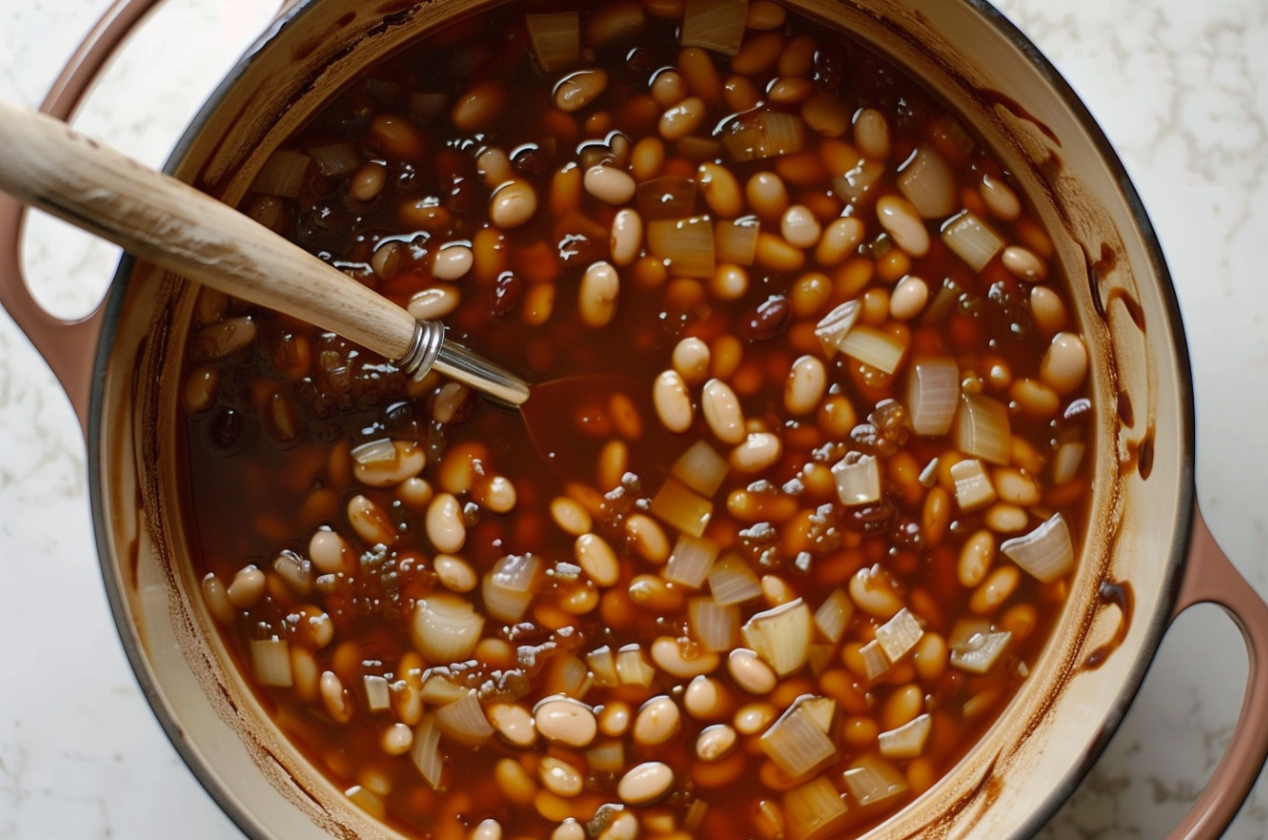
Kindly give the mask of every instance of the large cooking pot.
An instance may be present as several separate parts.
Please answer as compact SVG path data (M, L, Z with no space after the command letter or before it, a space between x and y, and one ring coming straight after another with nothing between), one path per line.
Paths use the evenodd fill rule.
M1230 613L1245 636L1251 663L1248 690L1230 749L1173 838L1213 838L1222 833L1246 797L1268 752L1268 644L1268 609L1220 552L1195 506L1192 386L1179 312L1157 241L1123 168L1082 104L1032 45L992 8L977 0L784 0L786 4L842 26L909 68L971 122L1026 189L1055 241L1093 357L1097 459L1090 521L1096 523L1052 639L1029 679L987 735L938 786L875 829L868 837L1017 838L1031 836L1072 791L1123 717L1170 622L1194 603L1217 603ZM189 562L181 496L178 383L196 287L125 257L102 310L76 324L55 319L34 303L20 274L17 243L24 210L0 196L0 300L52 366L71 398L88 437L94 521L107 592L131 663L160 723L201 782L246 833L257 838L389 837L395 834L357 810L281 736L236 671L205 609ZM182 140L167 170L229 203L237 203L270 151L359 70L451 15L472 14L496 0L306 0L287 10L223 83ZM155 0L121 0L85 43L45 103L45 110L65 118L113 48Z

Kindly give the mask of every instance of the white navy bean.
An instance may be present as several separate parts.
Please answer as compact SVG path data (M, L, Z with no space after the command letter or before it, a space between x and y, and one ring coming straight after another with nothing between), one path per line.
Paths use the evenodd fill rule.
M608 74L603 68L592 68L575 72L567 76L558 83L554 90L554 104L564 112L573 113L582 109L601 95L606 88L608 81Z
M667 695L660 695L649 700L641 707L634 721L632 731L634 741L643 746L653 746L666 743L678 733L681 725L681 713L676 703Z
M822 233L822 228L819 222L812 212L806 207L798 204L788 207L781 216L780 225L780 231L786 241L793 246L806 249L815 247L819 241Z
M590 708L579 702L567 699L552 699L541 702L534 712L534 723L539 734L548 740L574 747L585 747L592 742L597 732L597 722Z
M465 543L466 529L462 514L461 504L451 493L440 493L435 496L429 505L425 517L425 530L429 540L438 551L452 553L459 551Z
M817 357L805 354L794 361L785 385L784 406L792 416L803 416L815 410L825 394L827 385L827 371L822 361Z
M669 370L661 373L655 381L653 388L653 403L662 425L671 432L680 433L689 429L694 421L694 410L689 393L681 375L676 370Z
M1089 363L1088 353L1084 341L1076 332L1060 332L1054 336L1041 362L1040 375L1044 382L1060 395L1069 396L1078 390L1083 384L1087 375Z
M455 287L442 284L422 290L411 296L406 308L410 315L419 320L437 320L445 318L456 309L461 300L461 295Z
M620 285L619 276L615 267L603 260L590 265L583 274L578 293L579 311L582 321L586 326L597 329L608 325L614 318L618 304Z
M928 285L923 279L913 276L907 276L898 282L890 298L890 314L894 319L902 321L909 321L917 317L924 309L929 297L929 290Z
M432 266L432 274L436 279L448 281L456 280L466 275L471 269L474 263L474 256L471 248L465 245L451 245L438 251L433 259Z
M226 596L231 604L240 609L249 609L257 604L264 594L266 586L266 576L264 572L254 565L247 565L237 572L227 589Z
M600 586L613 586L619 581L620 567L614 551L608 542L595 533L585 533L575 539L574 552L576 560L588 577Z
M583 186L586 192L603 203L615 206L624 204L633 198L636 188L635 180L625 171L606 165L596 165L587 169L583 177Z
M887 195L877 201L877 215L882 226L900 248L912 257L923 257L928 253L930 246L930 236L923 220L913 206L906 200L897 196Z
M729 458L731 466L741 473L756 473L766 469L778 461L782 453L782 443L776 435L766 432L755 432L747 435L732 451Z
M775 671L752 650L745 648L736 648L729 654L727 664L728 670L738 686L748 693L760 696L768 694L774 687L778 679Z
M669 766L661 762L652 761L640 764L627 771L618 784L617 792L621 799L629 804L644 804L654 801L667 793L673 782L673 771Z
M536 193L532 186L524 181L514 180L506 183L496 189L491 198L489 211L490 219L496 226L505 229L518 227L528 222L536 212L538 203Z
M701 397L701 410L710 429L717 438L725 443L735 445L744 440L746 433L744 417L737 395L725 382L715 378L705 383Z
M708 376L711 354L708 345L700 339L695 337L688 337L679 341L675 347L672 356L673 369L679 374L683 381L689 384L697 384L703 381Z
M1046 264L1038 255L1026 248L1019 246L1007 246L1001 254L1001 262L1012 274L1020 279L1034 283L1041 282L1047 278L1048 270Z
M610 247L612 262L619 267L630 266L639 257L642 247L644 228L641 216L633 208L622 208L613 218L610 235Z

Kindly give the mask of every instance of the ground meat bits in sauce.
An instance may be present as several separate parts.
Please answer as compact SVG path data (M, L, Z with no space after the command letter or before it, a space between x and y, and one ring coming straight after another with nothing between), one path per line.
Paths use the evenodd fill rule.
M758 0L728 27L725 10L704 27L674 2L627 3L506 5L444 30L364 74L266 164L244 210L422 318L444 318L455 338L541 382L583 374L618 373L634 384L612 394L580 385L545 423L575 446L548 451L528 438L522 419L433 374L417 382L343 339L204 289L196 309L185 392L191 506L206 604L279 727L359 806L412 836L449 838L850 837L933 785L985 730L1029 672L1061 606L1085 520L1089 362L1047 239L988 150L919 87L855 43Z

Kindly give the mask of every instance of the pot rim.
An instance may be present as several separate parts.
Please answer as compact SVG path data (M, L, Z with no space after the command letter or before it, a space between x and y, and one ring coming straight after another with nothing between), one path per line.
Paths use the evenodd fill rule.
M1068 81L1042 52L1005 14L986 0L954 0L967 7L1018 49L1049 85L1059 102L1070 110L1109 171L1130 211L1153 273L1173 339L1177 374L1179 433L1181 441L1176 529L1158 607L1149 618L1139 653L1125 677L1122 690L1100 723L1086 753L1033 809L1010 840L1033 837L1065 803L1107 747L1137 695L1174 613L1195 521L1195 411L1191 364L1181 310L1160 240L1128 172L1103 130ZM97 552L108 602L120 641L141 691L166 736L196 780L228 818L251 840L271 840L265 828L239 805L202 762L179 721L172 714L150 670L148 658L136 634L128 630L129 612L120 579L112 573L110 531L103 492L103 387L128 285L137 261L131 254L123 253L102 307L104 316L94 359L87 427L89 498ZM251 44L209 96L180 137L162 168L172 175L223 100L278 33L324 0L301 0L284 11Z

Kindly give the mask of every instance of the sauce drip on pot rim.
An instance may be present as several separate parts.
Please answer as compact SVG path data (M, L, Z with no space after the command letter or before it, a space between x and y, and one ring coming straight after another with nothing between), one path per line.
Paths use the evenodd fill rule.
M412 836L755 836L799 839L855 836L934 784L972 745L1030 673L1062 604L1085 527L1092 445L1087 353L1049 240L1002 169L969 130L913 82L854 42L760 1L730 23L650 2L503 7L450 27L365 73L265 164L243 209L421 317L444 319L458 340L539 380L614 373L634 384L562 411L555 420L577 469L552 470L516 419L434 374L417 383L343 339L204 290L195 309L185 387L190 498L204 598L243 671L284 733L360 807Z

